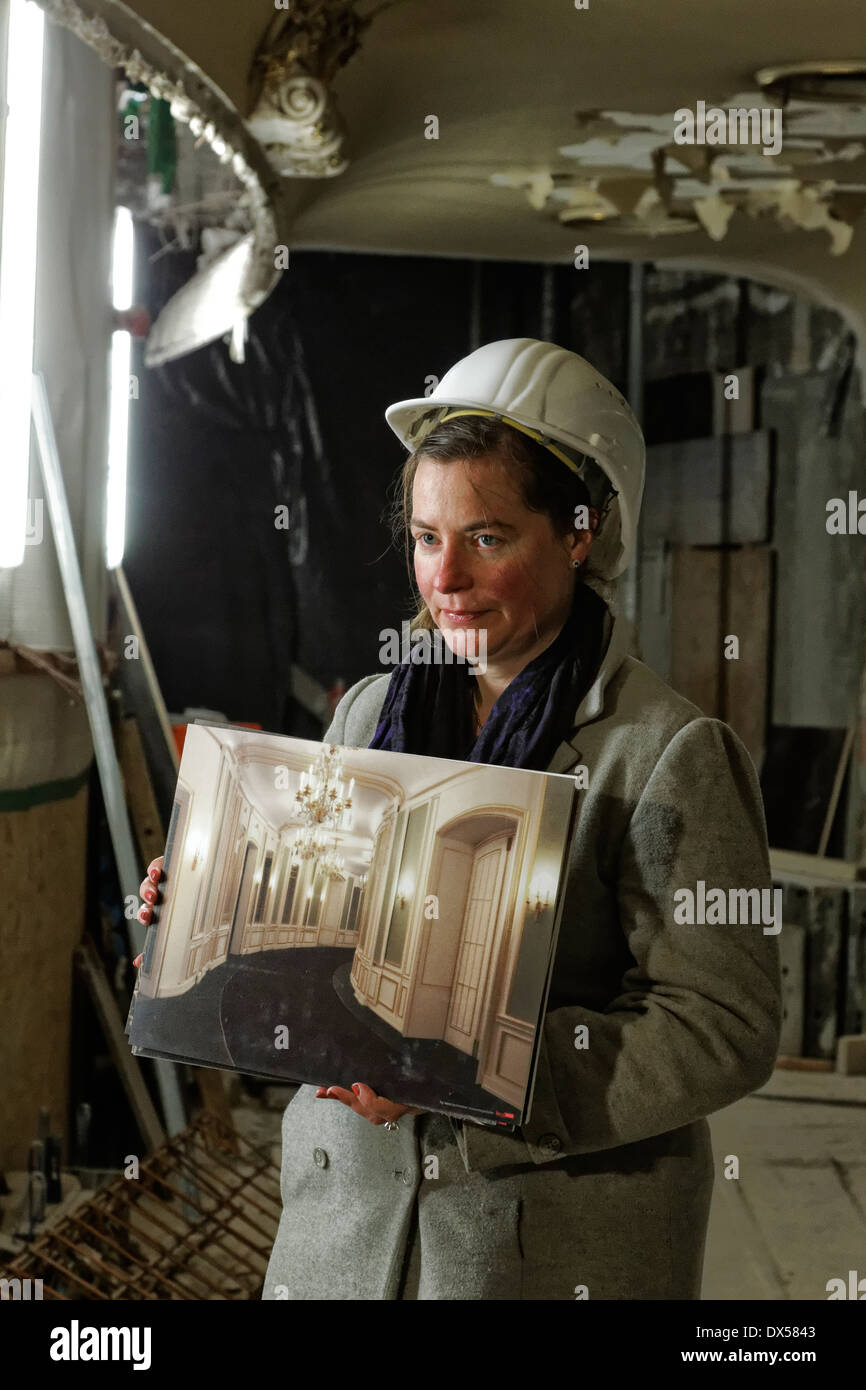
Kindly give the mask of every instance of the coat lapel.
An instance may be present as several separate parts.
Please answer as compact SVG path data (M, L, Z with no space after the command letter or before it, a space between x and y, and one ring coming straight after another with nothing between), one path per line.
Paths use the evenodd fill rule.
M628 653L629 641L628 625L622 617L612 616L609 620L609 634L605 653L595 680L589 688L576 710L572 734L570 739L563 741L555 751L546 771L553 773L566 773L582 761L578 740L580 728L599 716L603 708L605 687L620 667Z
M581 762L580 750L573 741L563 741L556 750L546 770L552 773L565 773Z

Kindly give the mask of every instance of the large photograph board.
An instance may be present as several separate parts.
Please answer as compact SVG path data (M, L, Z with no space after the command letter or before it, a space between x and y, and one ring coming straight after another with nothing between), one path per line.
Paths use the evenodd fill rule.
M222 1067L278 1080L349 1087L360 1080L388 1099L512 1129L528 1116L538 1043L560 918L576 786L569 776L367 749L344 748L222 725L192 724L187 731L166 846L162 903L150 929L127 1026L133 1053Z

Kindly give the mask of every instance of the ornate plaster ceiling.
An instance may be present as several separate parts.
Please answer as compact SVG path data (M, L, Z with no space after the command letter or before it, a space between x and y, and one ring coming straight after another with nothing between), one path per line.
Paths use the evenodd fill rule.
M577 242L595 258L642 259L753 276L831 305L846 315L866 343L866 107L853 102L791 102L782 113L784 136L779 152L764 155L760 146L675 143L675 113L685 108L753 108L770 101L757 91L755 73L774 64L866 58L862 0L717 1L711 8L683 0L588 0L585 10L558 0L402 0L353 7L344 0L292 0L291 23L272 0L134 0L39 0L117 65L133 66L154 91L162 83L178 115L192 116L221 157L231 161L251 203L251 233L222 282L192 286L151 333L151 361L187 351L220 329L221 308L202 315L201 301L216 293L235 319L254 308L275 284L273 246L571 262ZM103 24L99 34L82 32L82 18Z

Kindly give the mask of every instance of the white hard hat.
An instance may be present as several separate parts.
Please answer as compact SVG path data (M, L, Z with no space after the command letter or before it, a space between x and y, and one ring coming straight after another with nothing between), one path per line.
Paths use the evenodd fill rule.
M579 355L548 342L527 338L513 338L486 343L450 368L429 396L397 402L385 410L386 421L405 447L414 452L444 415L460 410L498 418L530 435L589 483L585 461L570 454L589 456L608 479L614 493L603 510L586 568L606 580L620 575L633 557L645 472L645 447L640 425L626 401L607 380Z

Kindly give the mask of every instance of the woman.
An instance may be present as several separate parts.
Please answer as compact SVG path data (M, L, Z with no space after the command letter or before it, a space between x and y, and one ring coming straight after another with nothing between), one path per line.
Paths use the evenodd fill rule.
M422 603L415 626L436 626L455 655L472 655L471 638L486 634L485 669L459 664L403 665L360 681L341 700L325 739L337 743L576 774L579 810L569 852L561 926L530 1119L513 1135L400 1106L358 1080L300 1088L283 1117L282 1216L265 1282L264 1299L698 1299L713 1169L706 1116L763 1084L773 1067L781 1019L777 938L755 925L680 925L674 910L678 889L771 887L764 816L754 766L736 734L679 696L627 651L626 630L601 597L632 555L643 481L644 441L626 402L582 359L552 344L517 338L481 347L450 370L429 398L392 405L386 418L411 452L404 469L402 519L414 542L414 573Z

